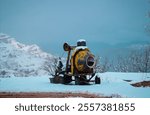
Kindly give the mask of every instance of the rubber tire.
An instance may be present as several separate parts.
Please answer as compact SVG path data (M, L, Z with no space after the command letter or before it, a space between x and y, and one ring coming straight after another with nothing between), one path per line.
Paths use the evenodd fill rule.
M98 78L96 75L95 80L95 84L101 84L101 80L99 76Z
M75 85L80 85L80 78L77 76L75 76Z
M87 78L84 74L84 76L80 76L80 85L87 85L88 83L87 82Z
M72 82L72 77L70 76L65 75L63 78L63 84L70 84L68 83Z

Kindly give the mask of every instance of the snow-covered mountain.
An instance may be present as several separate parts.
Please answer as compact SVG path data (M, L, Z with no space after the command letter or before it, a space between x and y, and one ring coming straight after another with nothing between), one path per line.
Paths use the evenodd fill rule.
M37 45L26 45L18 42L13 38L12 38L9 36L4 34L0 34L0 77L19 76L17 77L27 76L25 77L32 76L37 76L48 75L53 71L54 67L54 62L55 62L57 58L56 57L52 55L42 51Z

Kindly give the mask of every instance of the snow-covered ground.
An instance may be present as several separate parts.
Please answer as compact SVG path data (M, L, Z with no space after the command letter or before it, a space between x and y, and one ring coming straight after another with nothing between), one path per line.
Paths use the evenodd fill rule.
M119 95L123 97L149 97L150 99L150 87L134 87L129 84L133 83L146 80L146 81L150 81L150 73L120 73L112 72L108 72L106 73L99 73L100 78L101 76L102 83L99 85L94 85L96 84L90 85L83 85L81 86L75 85L69 84L71 85L55 84L49 83L49 76L29 77L16 77L4 78L0 78L0 92L87 92L91 93L102 94L107 96L114 95ZM132 80L131 82L127 82L123 80Z

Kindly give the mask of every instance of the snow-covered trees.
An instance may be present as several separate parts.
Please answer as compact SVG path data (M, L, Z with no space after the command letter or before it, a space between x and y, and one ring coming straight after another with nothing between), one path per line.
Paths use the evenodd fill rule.
M148 23L145 27L145 29L148 35L150 36L150 23ZM147 16L149 19L150 21L150 10L147 14ZM149 0L149 4L150 6L150 2Z
M54 75L55 73L56 67L57 69L58 58L53 58L53 60L51 62L47 61L46 60L44 66L43 64L44 70L46 70L50 75Z
M101 73L109 71L109 70L111 66L111 65L108 58L106 56L103 60L102 62L99 56L98 56L96 60L96 67L95 65L96 72L100 72Z
M96 63L96 72L105 72L109 71L122 72L150 72L150 45L148 45L143 48L132 51L127 55L123 56L124 55L116 56L116 58L112 61L111 61L112 59L106 57L101 59L100 58L100 57L97 58Z
M146 47L142 50L137 50L130 52L130 54L126 56L122 57L124 56L120 56L117 58L117 62L114 64L113 65L113 70L121 72L150 72L150 45Z

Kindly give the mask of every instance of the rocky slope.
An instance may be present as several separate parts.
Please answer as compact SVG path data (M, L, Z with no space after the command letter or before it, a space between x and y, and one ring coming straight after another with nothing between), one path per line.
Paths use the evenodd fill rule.
M0 77L6 77L15 76L20 77L37 76L48 75L53 71L54 67L54 63L57 59L56 57L43 51L36 45L26 45L18 42L13 38L12 38L9 36L4 34L0 34Z

